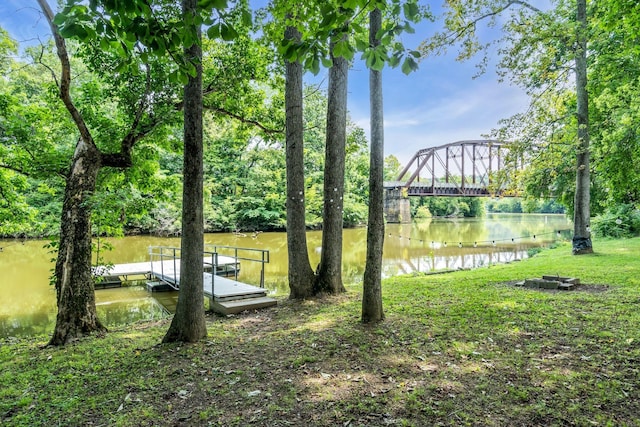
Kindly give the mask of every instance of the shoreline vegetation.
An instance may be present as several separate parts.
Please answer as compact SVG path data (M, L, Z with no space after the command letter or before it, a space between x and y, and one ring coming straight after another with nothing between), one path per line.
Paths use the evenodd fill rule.
M171 320L138 323L114 329L102 336L89 337L62 348L42 347L49 337L0 340L0 424L14 426L76 425L151 426L369 426L480 425L484 426L639 425L640 401L640 309L640 238L594 241L595 254L574 257L568 244L543 251L522 262L436 275L415 274L383 280L385 321L369 327L359 323L361 284L351 284L346 294L301 302L280 299L278 307L225 318L207 315L208 338L197 344L159 344ZM515 287L513 282L543 275L578 277L582 284L574 291L555 291Z
M427 198L413 199L411 208L413 220L443 219L452 220L462 218L482 218L489 214L498 214L505 215L514 214L547 215L565 214L564 208L552 200L534 200L526 202L519 198L499 199L468 197L455 198L447 197L431 197ZM162 237L180 237L181 228L175 213L170 224L160 225L160 222L151 215L147 215L121 223L117 221L108 226L96 227L93 231L94 237L115 237L144 235ZM259 219L248 224L236 222L218 223L210 219L205 220L205 233L227 233L248 234L258 232L281 232L287 230L282 218L274 223ZM21 240L56 239L59 232L59 214L46 217L51 221L34 228L26 226L15 229L6 224L6 228L0 228L0 240ZM344 228L358 228L366 226L366 216L350 214L344 217ZM322 230L322 215L311 215L307 222L307 231ZM278 212L278 217L284 217L284 210ZM357 209L362 211L367 204L364 204ZM5 229L13 231L4 233ZM127 216L123 214L120 220ZM177 206L176 212L180 212Z
M133 228L124 230L122 233L118 233L111 235L104 233L98 235L94 234L92 239L103 238L112 238L138 236L161 237L165 238L172 237L180 237L180 231L165 233ZM452 221L464 219L482 219L488 216L503 215L523 215L523 212L502 212L492 211L490 212L483 212L480 216L465 217L461 215L453 216L444 215L416 216L413 218L413 222L420 222L436 220L445 221ZM205 234L222 234L229 233L239 235L244 237L267 232L286 232L286 227L271 227L273 228L237 229L205 229ZM0 242L5 241L50 240L56 240L58 235L31 235L24 233L18 233L10 235L0 235ZM525 215L532 216L544 216L549 215L566 217L566 213L548 212L529 212ZM351 229L366 228L365 222L344 225L343 229ZM321 224L315 224L306 226L307 231L315 231L322 230Z

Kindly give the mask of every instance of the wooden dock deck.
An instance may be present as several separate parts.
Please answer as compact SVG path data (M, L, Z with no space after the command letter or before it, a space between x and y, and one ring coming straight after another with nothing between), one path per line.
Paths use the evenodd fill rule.
M234 314L246 310L262 308L277 305L277 300L268 296L265 288L247 284L212 272L235 275L239 269L239 263L236 258L218 255L215 270L212 265L212 257L203 257L203 263L206 270L203 274L204 295L209 298L211 310L224 315ZM96 283L96 288L104 287L120 286L122 281L126 281L132 278L142 278L152 281L147 283L147 289L152 292L162 290L179 290L180 284L180 258L171 258L166 260L121 264L117 264L109 267L101 266L94 268L94 274L101 279Z
M117 264L110 266L99 266L94 268L94 274L99 277L114 277L121 278L125 281L129 281L129 277L136 277L149 279L152 271L173 271L174 262L179 265L180 259L168 259L161 261L151 261L132 263ZM218 255L216 267L217 271L226 273L229 272L234 273L233 269L239 269L239 262L232 257ZM211 267L211 258L207 257L202 259L206 269Z
M273 298L268 297L266 289L248 284L235 280L205 272L203 275L203 289L205 297L209 298L210 304L210 308L215 312L226 315L233 314L246 310L263 308L276 305L278 301ZM177 290L180 288L180 272L178 266L177 271L165 271L165 275L157 272L153 273L153 276L162 282L167 284Z

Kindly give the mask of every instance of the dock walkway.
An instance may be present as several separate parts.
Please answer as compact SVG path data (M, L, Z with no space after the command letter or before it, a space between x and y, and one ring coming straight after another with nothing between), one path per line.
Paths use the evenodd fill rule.
M206 256L202 259L205 270L203 274L203 287L204 295L210 300L210 307L213 311L225 315L237 313L245 310L262 308L277 305L277 300L267 296L267 289L238 281L237 276L240 266L238 258L220 255L216 253L214 257ZM162 256L162 260L114 265L109 267L105 266L99 266L94 269L94 274L101 278L96 286L108 287L109 283L115 286L120 284L122 279L126 281L133 277L140 277L152 281L147 283L148 291L167 290L180 290L180 258ZM233 275L234 279L223 277L219 274Z

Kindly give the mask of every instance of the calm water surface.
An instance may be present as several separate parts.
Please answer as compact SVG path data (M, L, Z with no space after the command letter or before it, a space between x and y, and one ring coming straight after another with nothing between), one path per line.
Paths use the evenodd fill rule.
M384 250L383 273L385 277L416 272L426 272L445 269L471 268L526 258L528 248L547 245L558 239L556 231L571 229L571 223L562 215L489 215L480 219L436 219L401 225L387 225ZM0 337L23 336L51 333L55 321L55 291L49 284L49 277L53 266L52 257L44 247L47 241L26 241L0 240L0 294L4 297L0 308ZM175 308L178 294L174 292L149 294L143 286L128 286L114 289L96 290L96 298L100 319L109 326L125 324L140 320L164 317ZM267 233L240 235L222 233L205 235L205 243L269 250L271 260L265 267L265 285L272 293L287 294L287 246L285 233ZM115 249L104 254L105 261L115 263L148 262L148 247L162 245L179 246L181 239L143 236L108 239ZM344 259L343 278L345 282L358 282L362 280L366 253L366 228L344 230L343 255ZM260 269L259 263L243 262L238 280L259 285ZM308 232L309 253L314 268L320 260L321 244L321 231Z

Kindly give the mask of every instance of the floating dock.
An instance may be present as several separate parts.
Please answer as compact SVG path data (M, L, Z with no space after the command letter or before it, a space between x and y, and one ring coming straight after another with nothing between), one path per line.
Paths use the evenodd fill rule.
M240 281L206 272L203 275L203 287L204 295L210 300L210 308L215 312L226 315L233 314L246 310L263 308L276 305L278 301L273 298L268 297L266 289L241 282ZM158 281L147 284L149 289L150 286L168 286L175 290L179 290L180 284L180 262L174 264L164 265L164 271L154 270L150 275Z
M233 257L221 255L209 252L205 252L203 259L203 287L204 295L210 300L210 307L213 311L225 315L233 314L246 310L263 308L276 305L278 301L268 296L265 288L244 283L237 280L241 259L264 262L265 257L262 253L262 261L258 259ZM123 281L135 279L147 279L147 289L151 292L174 290L178 291L180 287L180 269L179 248L153 247L148 250L152 261L105 266L94 267L94 274L98 279L96 283L96 289L121 286ZM263 273L261 273L261 286L263 283ZM226 277L222 276L233 276L233 279Z

